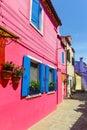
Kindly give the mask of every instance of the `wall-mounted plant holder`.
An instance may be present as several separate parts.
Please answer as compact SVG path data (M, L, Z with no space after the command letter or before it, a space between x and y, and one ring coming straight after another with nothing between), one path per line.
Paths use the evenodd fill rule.
M1 74L2 79L7 79L7 80L11 78L12 72L12 71L3 70L2 69Z
M19 82L21 78L21 76L12 75L12 82L15 83L19 83Z

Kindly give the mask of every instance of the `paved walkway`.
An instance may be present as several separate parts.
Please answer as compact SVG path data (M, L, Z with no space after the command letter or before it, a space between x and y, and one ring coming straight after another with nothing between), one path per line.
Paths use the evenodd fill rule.
M43 119L39 122L29 129L27 130L87 130L87 93L81 93L83 94L79 93L81 94L76 94L74 99L66 99L59 105L58 106L57 110L52 113L45 118Z

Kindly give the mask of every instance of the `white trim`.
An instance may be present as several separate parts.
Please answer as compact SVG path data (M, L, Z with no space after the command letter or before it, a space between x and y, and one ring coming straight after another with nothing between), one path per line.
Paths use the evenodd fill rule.
M33 24L31 20L32 8L32 0L30 2L30 23L42 36L43 34L43 23L44 11L42 6L41 5L41 3L40 6L41 6L42 10L41 25L39 26L41 26L41 30L40 30Z
M49 67L53 69L57 69L55 67L48 64Z
M42 61L35 58L31 56L27 55L27 57L31 58L30 59L40 63L42 63Z
M42 95L41 93L37 94L31 95L26 96L26 99L34 98Z
M32 0L30 0L30 20L31 22L31 18L32 6Z
M53 94L57 91L54 90L52 91L47 92L48 96L50 94Z

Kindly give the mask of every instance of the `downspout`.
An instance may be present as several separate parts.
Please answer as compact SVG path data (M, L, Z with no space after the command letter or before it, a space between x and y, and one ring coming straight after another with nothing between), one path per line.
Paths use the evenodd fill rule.
M66 43L66 77L67 81L68 81L67 68L67 41ZM68 86L66 82L66 97L68 97L67 91L68 93L67 89L68 90L67 88Z
M56 44L56 57L57 69L57 87L58 85L58 77L59 65L58 58L59 52L58 54L59 51L58 50L62 48L58 48L58 39L59 39L61 43L61 36L59 35L57 35ZM58 87L57 89L57 105L58 103Z
M57 71L57 105L58 103L58 36L57 34L56 41L56 59Z

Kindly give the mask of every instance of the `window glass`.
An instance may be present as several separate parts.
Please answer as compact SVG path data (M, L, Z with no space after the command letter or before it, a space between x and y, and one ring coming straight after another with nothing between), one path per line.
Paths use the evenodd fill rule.
M30 81L34 80L38 80L38 63L31 62L30 71Z
M52 68L50 68L49 73L49 83L52 82L53 82L53 77Z

